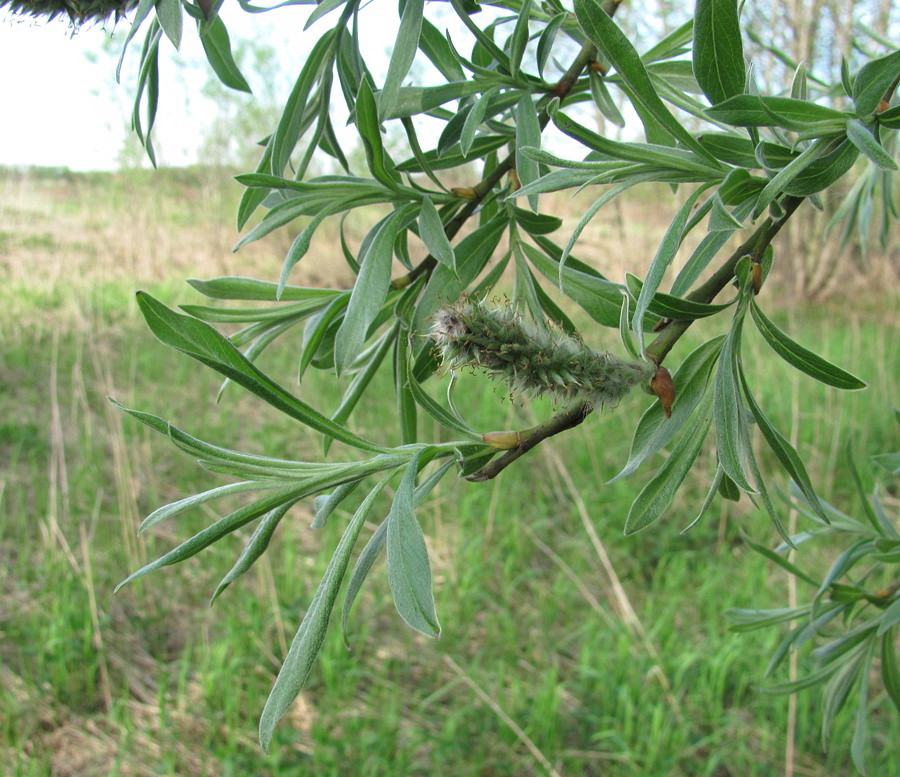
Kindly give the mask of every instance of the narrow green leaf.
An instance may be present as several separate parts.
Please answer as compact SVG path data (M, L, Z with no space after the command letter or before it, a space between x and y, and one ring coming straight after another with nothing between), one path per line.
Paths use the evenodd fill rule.
M409 356L409 344L408 333L407 329L401 329L395 340L393 359L393 372L398 415L400 422L400 429L401 445L412 444L417 440L417 406L409 384L412 378L409 374L407 367Z
M199 494L193 495L171 503L156 509L142 521L139 530L140 535L162 521L200 505L233 494L273 489L289 485L287 481L274 481L268 482L250 481L227 484Z
M771 609L758 609L730 608L725 610L724 615L736 624L729 629L734 632L745 632L767 627L780 623L801 618L808 613L808 604L800 607ZM770 686L767 690L777 692Z
M288 502L293 503L308 492L309 487L301 482L284 487L262 497L216 521L212 524L164 555L134 572L116 586L115 591L155 570L187 560L217 541L262 515Z
M900 671L898 667L893 626L881 635L881 673L885 689L898 712L900 712Z
M603 116L617 126L621 127L625 127L625 120L614 101L611 95L603 77L598 73L591 71L589 73L589 80L593 101Z
M530 93L523 92L516 108L516 139L515 143L516 153L516 170L522 185L526 186L539 178L540 172L538 163L532 159L523 155L520 151L526 147L539 149L541 144L541 129L536 109ZM538 211L538 194L527 195L529 205L533 211Z
M267 752L274 729L280 719L288 709L307 680L311 668L324 640L333 607L356 541L375 498L388 481L387 476L376 486L356 512L344 533L328 565L308 610L296 633L262 712L259 725L259 738L262 749Z
M615 68L638 102L673 138L702 157L717 165L714 159L669 111L656 92L637 51L615 22L605 13L597 0L575 0L574 7L580 25L591 41Z
M866 156L880 168L888 170L898 170L897 163L878 141L867 126L857 119L851 119L847 125L847 135L850 141Z
M633 534L645 528L658 520L671 504L675 494L686 477L699 453L712 422L712 413L708 399L700 407L696 421L692 426L680 439L662 466L637 496L630 508L625 524L625 535Z
M541 251L526 243L522 242L522 249L530 262L543 276L558 285L560 272L563 277L562 283L565 294L578 304L597 322L604 326L617 329L623 300L620 285L575 269L568 264L560 267L559 258L563 251L547 240L540 243L545 252ZM555 258L548 258L546 251L555 249Z
M375 233L364 256L360 256L360 272L353 289L344 318L335 338L335 369L339 375L351 365L362 349L370 327L381 309L389 289L394 241L402 226L403 220L413 212L415 205L407 205L384 218L374 229Z
M826 122L838 129L846 122L848 115L840 111L808 101L782 97L761 97L757 95L741 94L729 98L708 109L707 115L716 121L735 126L750 127L779 127L793 130L816 129L821 124Z
M187 283L198 292L212 299L235 300L276 301L277 297L278 284L254 279L239 277L221 277L207 280L187 279ZM339 290L320 288L305 288L287 285L281 293L281 302L315 300L325 303L345 292Z
M179 49L183 30L183 12L181 0L156 0L156 14L160 24L166 35L177 50Z
M858 71L853 81L852 94L857 114L862 117L874 113L889 87L900 74L900 48L885 56L868 62Z
M406 0L388 68L383 89L379 97L378 104L379 114L383 119L393 112L403 82L415 57L419 42L423 20L424 0Z
M746 434L746 421L738 387L737 376L742 325L746 314L746 306L741 306L736 313L730 330L725 341L714 380L714 413L716 425L716 442L719 459L727 475L746 493L755 493L755 489L748 482L745 468L748 452L744 441Z
M386 543L388 578L395 605L400 615L408 625L427 636L436 637L440 635L440 628L435 611L429 560L423 534L413 511L413 494L416 476L420 466L420 453L416 455L410 462L398 487L387 520L387 530Z
M363 584L371 569L384 547L387 534L388 520L384 519L371 536L357 558L350 575L341 611L341 632L346 648L350 647L347 637L347 621L354 602Z
M696 202L709 186L700 186L690 195L679 209L666 231L647 272L632 316L631 326L636 336L641 353L644 354L644 319L653 297L660 285L665 272L675 255L684 237L684 228Z
M321 494L315 497L314 501L315 513L313 520L310 524L310 528L316 530L324 528L329 518L336 508L355 491L359 486L362 480L355 480L343 484L334 489L329 495Z
M754 541L742 530L741 536L745 544L758 553L784 569L790 574L805 582L813 588L818 590L819 582L804 572L798 567L786 558L778 553Z
M549 21L539 37L537 49L537 66L539 75L543 78L543 72L552 51L560 26L566 18L566 14L559 13Z
M250 87L237 65L231 52L231 41L228 36L228 31L220 18L216 16L211 22L206 23L204 33L200 37L200 42L203 46L203 51L206 55L206 59L216 75L225 86L238 91L250 93Z
M466 76L461 66L453 55L452 50L443 35L429 20L423 18L421 33L419 41L419 46L422 51L448 82L466 82Z
M432 273L415 311L412 329L414 333L422 333L426 327L428 318L443 304L455 302L459 295L471 285L487 264L499 242L503 232L508 226L508 218L504 212L465 237L456 247L454 253L456 257L456 272L445 265L439 264ZM414 350L422 348L426 343L421 339L414 345Z
M696 0L693 35L693 72L701 88L713 105L743 92L746 79L746 75L737 0Z
M456 263L454 251L446 235L442 220L430 198L426 196L423 200L418 221L419 235L431 255L439 262L456 272Z
M137 299L140 310L153 334L165 344L198 360L252 392L289 416L334 439L364 450L380 451L385 449L335 424L320 413L288 392L252 364L223 336L209 325L192 317L175 313L146 293L138 292Z
M231 583L246 572L261 556L267 549L275 530L283 517L294 504L290 502L280 506L266 514L260 521L231 570L220 581L210 600L210 606Z
M695 320L716 314L734 305L734 299L726 303L714 304L699 303L683 298L660 292L656 292L648 305L648 312L664 318L674 320ZM643 281L626 272L626 286L632 298L637 299L643 289Z
M780 463L800 489L811 508L827 523L828 518L821 505L813 487L805 466L793 446L773 426L753 397L742 368L739 365L738 372L743 391L749 407L764 438Z
M390 161L384 149L379 126L377 105L369 78L365 76L361 80L355 103L355 119L358 131L364 147L369 169L375 179L391 189L396 188L400 180L399 175Z
M474 104L466 116L462 128L459 141L459 147L464 157L469 155L478 129L481 125L491 102L499 93L499 87L495 86L486 90Z
M529 37L529 23L532 4L532 0L523 0L514 29L509 41L509 51L510 71L513 79L518 79L522 60Z
M847 390L856 390L865 388L866 384L856 377L838 367L793 341L767 318L760 307L753 301L750 308L756 326L770 347L783 359L801 371L821 382L834 387Z

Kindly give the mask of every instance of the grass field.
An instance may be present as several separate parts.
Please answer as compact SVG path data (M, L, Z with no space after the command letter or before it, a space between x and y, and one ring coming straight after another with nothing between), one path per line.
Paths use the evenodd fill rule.
M395 613L381 565L373 573L350 618L351 653L333 628L306 686L278 730L268 757L256 745L257 719L283 655L343 527L343 512L318 533L308 529L312 504L295 506L266 555L209 609L208 598L250 534L244 530L186 563L153 574L113 596L116 582L214 519L213 510L197 510L136 537L139 520L160 505L223 482L107 403L106 396L165 417L198 436L237 449L276 455L319 455L320 440L234 388L215 406L217 376L154 341L137 314L131 291L145 287L170 304L189 300L182 278L225 274L275 277L285 245L277 241L231 256L234 190L210 186L204 172L152 174L1 177L0 189L0 421L0 774L18 777L297 775L560 775L761 777L783 772L788 699L764 694L757 685L779 632L730 633L723 609L785 605L786 576L743 545L739 529L768 544L775 540L769 522L746 501L715 507L708 520L684 536L678 533L694 516L715 465L708 446L664 523L628 539L621 532L631 498L653 469L604 487L625 461L633 426L647 399L635 396L529 454L495 481L481 486L447 479L418 513L431 553L442 639L430 642L405 627ZM757 397L780 429L794 432L820 494L849 511L858 510L841 458L848 439L861 456L898 447L890 407L898 405L897 293L874 286L815 305L765 302L793 336L869 382L867 391L844 394L815 384L779 362L754 334L745 345ZM797 708L796 775L850 776L848 712L840 715L829 753L820 750L816 697L803 694ZM466 377L455 395L476 428L515 428L548 408L514 406L476 379ZM880 694L873 699L871 776L900 774L900 725ZM612 248L618 223L633 224L648 209L637 202L588 236L611 255L649 253L660 225L641 223L641 246ZM306 282L343 284L326 241L299 269ZM385 408L375 397L366 397L353 427L377 439L390 440ZM331 379L313 373L298 391L304 399L329 412L339 396ZM262 368L290 383L298 355L286 342L263 358ZM719 323L693 330L671 358L673 365ZM801 553L800 563L819 569L831 559L827 547Z

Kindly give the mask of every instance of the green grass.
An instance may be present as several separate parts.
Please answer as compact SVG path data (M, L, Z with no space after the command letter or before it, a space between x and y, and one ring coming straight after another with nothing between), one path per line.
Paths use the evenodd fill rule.
M180 516L136 538L138 521L159 505L224 482L106 402L106 395L165 417L193 434L230 447L267 454L318 457L321 440L233 386L216 408L217 376L156 342L136 316L129 280L117 278L86 288L22 283L0 292L4 341L0 361L0 515L0 774L18 775L526 775L547 773L502 717L508 716L562 775L760 777L782 770L788 701L761 693L756 685L780 633L733 634L721 613L727 607L780 606L786 601L786 577L743 545L738 528L769 544L775 537L766 517L747 503L715 505L706 521L684 536L678 533L694 517L715 465L709 446L664 521L628 538L621 533L630 501L661 456L624 481L602 486L624 464L635 420L649 400L635 395L531 453L493 482L476 485L448 478L418 514L428 539L443 637L431 642L405 627L393 608L382 562L376 566L350 617L348 654L335 621L307 685L277 731L268 757L256 745L256 723L281 659L346 522L348 511L338 511L322 531L310 531L312 503L297 505L280 527L268 553L209 609L208 598L250 534L242 530L187 562L155 573L113 595L113 587L129 573L209 523L219 505ZM841 451L849 438L860 455L882 452L897 442L890 411L899 344L890 330L895 299L770 311L781 327L869 382L869 390L847 394L817 386L779 361L756 336L748 337L745 359L760 404L785 433L791 426L793 394L798 397L798 445L823 496L855 511ZM820 751L816 697L798 698L797 765L804 775L850 775L848 713L840 715L830 753ZM548 406L518 407L478 377L463 377L454 397L477 429L516 428L550 412ZM870 767L872 776L897 773L900 726L879 694ZM384 402L391 377L383 374L383 387L364 398L353 424L367 435L394 442ZM557 458L568 472L640 626L628 622L571 491L557 469ZM262 367L289 384L296 369L296 332L263 356ZM327 412L340 398L331 378L312 372L297 392ZM169 303L189 299L175 272L150 289ZM704 334L699 325L671 357L675 364ZM801 553L804 565L828 561L827 548ZM372 518L388 510L386 493Z

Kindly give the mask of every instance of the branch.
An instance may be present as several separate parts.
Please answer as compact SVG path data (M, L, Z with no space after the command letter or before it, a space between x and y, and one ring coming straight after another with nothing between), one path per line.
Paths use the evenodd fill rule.
M547 421L524 432L512 433L517 436L518 444L470 475L466 479L473 482L481 482L489 480L495 477L513 462L536 446L545 439L580 425L594 409L594 404L583 402L566 409L556 414Z
M780 218L768 217L746 241L739 246L709 279L686 296L686 300L706 303L711 303L733 278L736 266L741 258L748 257L754 262L759 262L765 250L790 217L804 200L804 197L784 196L780 203L783 213ZM668 321L663 330L646 349L647 356L660 363L692 324L692 320Z

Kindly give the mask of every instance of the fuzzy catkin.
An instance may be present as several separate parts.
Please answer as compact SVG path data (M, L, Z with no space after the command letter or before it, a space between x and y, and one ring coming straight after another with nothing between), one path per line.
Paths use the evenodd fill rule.
M648 383L655 373L656 365L649 361L637 362L623 360L609 354L595 351L578 339L553 328L540 327L523 320L511 305L493 308L468 298L442 308L433 316L430 336L439 351L443 365L451 369L466 367L481 369L504 380L514 392L523 392L533 397L548 396L559 402L586 401L596 405L615 404L635 385Z
M114 16L116 21L137 5L139 0L0 0L0 8L14 14L31 16L49 21L64 13L76 25L88 22L103 22Z

